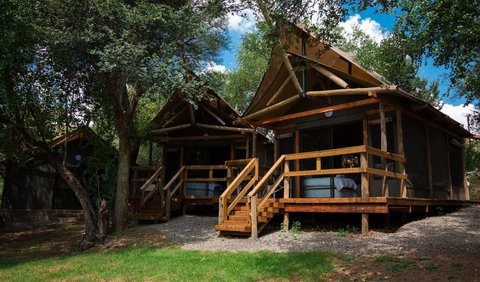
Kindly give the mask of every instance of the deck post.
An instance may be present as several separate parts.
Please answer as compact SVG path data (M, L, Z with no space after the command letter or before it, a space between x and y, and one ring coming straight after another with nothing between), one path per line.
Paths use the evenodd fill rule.
M381 101L380 100L379 105L380 122L381 138L381 150L385 152L387 152L388 151L387 140L386 125L385 110L385 104ZM383 175L382 180L382 192L383 196L388 196L389 193L388 188L387 177ZM381 159L382 170L383 168L386 172L388 169L386 160L383 156Z
M170 196L171 191L170 184L167 188L166 193L166 197L165 202L166 200L165 209L165 217L167 221L170 220L171 202L171 194Z
M295 153L300 153L300 131L297 129L296 128L295 135ZM295 197L300 198L300 191L301 187L300 182L300 178L301 177L297 176L295 178ZM295 169L296 171L300 171L300 160L295 160Z
M367 173L362 173L361 176L361 197L370 197L369 188L369 174ZM367 154L365 153L361 153L360 156L360 164L362 168L368 168L368 163Z
M246 142L245 146L246 150L245 158L247 159L250 158L250 148L249 137L247 134L245 137L245 142Z
M430 130L428 125L426 123L425 126L426 139L427 157L427 169L428 177L429 191L429 195L432 200L434 198L433 189L433 180L432 173L431 154L430 134Z
M278 147L278 142L277 133L275 130L274 135L273 145L274 147L274 164L277 161L279 156L278 155L279 152Z
M290 198L290 186L289 177L284 177L284 198L286 199ZM284 230L287 231L288 231L289 227L289 214L290 213L286 212L284 214L284 222L283 220L284 226ZM290 170L289 165L289 161L285 161L284 164L284 172L289 172Z
M397 140L398 144L397 146L398 150L398 154L404 157L404 149L403 130L402 111L397 109L396 114L396 120ZM400 193L401 197L407 197L407 193L406 180L401 178L400 183ZM404 175L406 174L405 167L405 163L401 162L397 162L399 163L399 172Z
M253 126L252 143L252 158L256 158L257 156L257 127L255 126Z
M250 215L251 221L251 236L253 239L257 239L258 237L258 225L257 221L258 217L257 216L257 196L252 196L250 201L251 205Z
M186 184L184 180L185 180L187 171L186 168L182 173L180 177L180 181L182 182L182 194L183 196L182 215L186 215L186 208L185 199L187 195L187 193Z
M362 235L367 235L369 231L369 214L365 213L364 212L361 216L361 229Z

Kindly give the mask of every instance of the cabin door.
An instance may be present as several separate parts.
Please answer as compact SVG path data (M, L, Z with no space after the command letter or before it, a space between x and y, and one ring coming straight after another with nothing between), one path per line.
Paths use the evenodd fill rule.
M167 181L173 177L178 171L180 168L180 159L181 155L180 151L181 151L179 147L169 147L171 148L166 148L165 153L165 176L167 180Z

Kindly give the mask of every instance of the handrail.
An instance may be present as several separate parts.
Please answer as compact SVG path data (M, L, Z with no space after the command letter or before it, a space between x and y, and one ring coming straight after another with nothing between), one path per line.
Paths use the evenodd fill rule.
M184 170L185 170L185 166L182 166L179 170L170 180L164 187L163 190L166 191L173 185L179 176L181 176ZM175 188L173 191L176 192Z
M183 186L185 166L182 166L178 171L170 180L164 188L162 189L166 196L165 203L165 214L167 221L168 219L169 221L171 212L170 213L171 199L172 197L179 188ZM175 189L171 190L171 186L178 180L176 179L180 179L180 180L174 188Z
M258 194L259 190L261 189L263 185L265 185L270 178L273 174L279 167L280 165L284 163L284 159L285 160L287 155L282 155L276 162L269 170L259 182L252 190L248 195L250 197L254 196L254 195Z
M160 178L161 178L163 182L164 178L163 176L164 170L164 166L160 166L150 178L144 183L140 189L141 191L141 205L143 206L146 202L154 193L158 188L159 190L159 186L155 186L145 197L144 195L145 189L151 185L154 181L159 179Z
M229 185L222 194L219 198L219 224L221 224L226 218L228 214L232 211L235 206L246 193L254 184L258 179L258 158L253 158L248 161L248 163L243 169ZM231 204L227 207L228 200L233 192L237 189L240 184L246 179L253 169L255 169L255 173L248 183L237 196Z

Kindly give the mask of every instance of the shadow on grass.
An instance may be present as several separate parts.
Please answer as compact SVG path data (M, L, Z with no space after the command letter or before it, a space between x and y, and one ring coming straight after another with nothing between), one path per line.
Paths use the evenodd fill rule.
M0 263L0 280L4 281L29 280L71 280L75 279L86 280L165 280L169 281L183 280L209 281L213 280L243 281L279 279L317 281L326 273L334 271L331 255L317 252L305 253L275 253L267 252L245 253L187 251L177 248L170 248L137 247L122 250L84 254L74 256L18 263Z

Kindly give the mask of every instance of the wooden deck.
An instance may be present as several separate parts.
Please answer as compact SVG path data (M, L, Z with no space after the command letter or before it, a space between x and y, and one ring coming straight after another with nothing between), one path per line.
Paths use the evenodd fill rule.
M428 199L412 198L390 197L367 197L362 198L297 198L279 199L280 203L283 203L285 212L303 212L326 213L382 213L384 214L392 212L427 212L433 208L440 207L459 207L469 203L469 202L457 200L446 200Z

